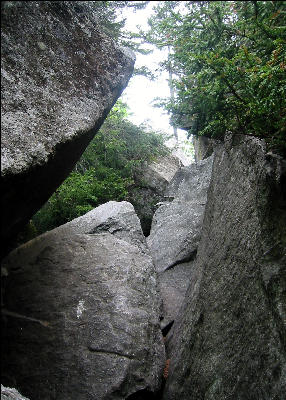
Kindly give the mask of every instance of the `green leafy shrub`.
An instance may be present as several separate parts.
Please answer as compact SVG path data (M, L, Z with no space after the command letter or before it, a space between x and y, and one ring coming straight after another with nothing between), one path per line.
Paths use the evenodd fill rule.
M169 150L164 146L164 136L149 130L143 126L136 126L128 120L127 105L118 100L100 130L91 142L77 164L74 170L33 218L33 222L39 234L54 228L86 213L99 205L111 200L121 201L128 198L128 188L133 185L136 172L143 162L150 161L161 155L167 154Z
M158 105L164 107L171 113L173 123L184 127L191 134L217 138L222 138L227 131L237 134L253 135L265 139L270 149L286 155L286 1L189 1L185 2L167 1L158 4L150 21L151 29L145 35L146 39L160 48L165 47L169 49L168 60L161 64L165 70L172 68L175 78L172 82L175 92L173 99L162 99Z

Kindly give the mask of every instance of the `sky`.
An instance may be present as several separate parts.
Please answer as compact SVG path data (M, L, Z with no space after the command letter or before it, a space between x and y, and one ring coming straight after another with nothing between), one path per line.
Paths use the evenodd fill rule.
M165 111L161 108L156 108L152 106L152 101L157 97L169 97L170 95L168 84L168 72L160 72L158 80L152 81L143 76L132 76L127 87L123 93L122 98L128 105L132 114L129 120L138 125L142 123L147 122L153 129L165 132L172 136L173 130L169 123L169 117ZM127 17L125 28L131 31L136 31L136 26L139 25L144 29L148 28L147 20L151 13L153 7L158 1L151 1L145 9L134 12L131 10L124 10L124 17ZM153 71L159 68L159 62L163 60L167 52L155 49L151 54L146 55L136 54L136 61L135 66L140 67L145 65ZM179 141L183 142L187 139L186 132L182 130L178 130ZM167 143L171 146L176 143L172 140Z

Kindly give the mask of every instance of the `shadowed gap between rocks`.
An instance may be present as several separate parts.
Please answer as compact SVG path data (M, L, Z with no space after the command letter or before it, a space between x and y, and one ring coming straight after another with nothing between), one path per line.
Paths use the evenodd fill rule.
M161 330L163 336L165 339L167 335L171 329L174 323L174 320L169 323L162 329Z
M163 392L163 387L162 387L159 393L155 394L146 389L141 390L127 397L126 400L161 400Z
M104 120L109 110L105 110L103 117L97 123L94 128L82 134L78 134L77 138L72 141L68 141L57 145L55 154L51 156L46 164L32 168L27 172L13 176L8 176L3 178L2 183L3 194L2 199L2 207L6 210L2 222L3 236L1 250L1 259L5 257L14 248L17 235L34 214L37 210L34 205L38 203L38 210L47 201L50 196L60 185L72 170L74 165L84 151L90 141L94 136ZM21 202L24 209L25 218L20 219L12 224L8 222L12 219L11 215ZM26 191L32 181L36 188L37 186L38 191ZM15 207L11 210L5 207L6 204L14 204ZM24 203L22 199L22 193L26 193L27 197ZM50 176L55 177L54 182L51 182Z
M195 250L185 257L175 262L166 268L165 271L167 271L173 268L178 265L189 262L194 261L196 258L197 253L197 249L195 249Z

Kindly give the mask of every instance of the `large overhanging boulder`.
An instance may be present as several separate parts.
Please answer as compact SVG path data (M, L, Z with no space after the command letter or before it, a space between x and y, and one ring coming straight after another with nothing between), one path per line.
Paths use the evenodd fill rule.
M100 31L98 24L98 17L91 2L49 1L39 2L35 1L15 2L1 2L2 32L2 104L1 112L2 126L1 156L2 160L2 216L3 237L8 238L14 235L46 201L68 175L107 115L109 111L126 86L133 70L135 58L130 50L120 47Z

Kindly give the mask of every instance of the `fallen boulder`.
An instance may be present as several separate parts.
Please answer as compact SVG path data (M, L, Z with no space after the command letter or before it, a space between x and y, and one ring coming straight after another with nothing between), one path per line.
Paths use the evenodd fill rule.
M193 272L193 265L201 235L201 230L205 206L207 199L207 192L210 181L212 166L213 156L196 164L195 163L179 169L172 179L165 192L165 198L168 201L163 202L156 212L153 219L151 231L147 241L157 271L162 300L162 304L161 327L165 337L169 333L173 323L177 316L182 303Z
M17 382L17 388L32 400L41 399L57 400L76 399L115 399L140 398L142 393L148 398L159 391L165 362L163 340L159 323L159 309L160 305L155 270L137 217L131 204L126 202L119 203L111 201L64 225L40 236L14 250L4 260L2 267L6 272L4 286L4 316L6 320L4 326L2 344L3 383L9 387L9 377Z
M18 2L4 1L1 5L1 69L2 73L1 130L2 135L1 146L2 200L2 235L4 239L13 237L45 202L69 174L92 138L101 125L111 108L126 86L132 73L135 57L130 50L118 46L108 37L101 32L98 22L98 17L92 2L62 1L32 1Z
M140 167L135 175L134 185L130 187L128 195L128 200L132 203L141 222L142 229L145 236L149 236L153 217L156 208L156 204L163 200L165 191L168 185L181 165L179 158L170 154L168 155L158 157L154 162L146 163Z
M166 201L156 210L153 220L150 235L147 240L157 271L162 272L179 263L189 261L194 258L200 238L203 217L207 196L207 192L210 180L213 158L211 157L196 164L192 164L182 168L175 174L165 193L166 199L172 201Z
M172 327L174 322L179 314L180 309L183 303L186 293L194 272L194 260L189 262L178 264L172 268L158 274L158 280L162 302L161 311L161 319L160 323L162 332L165 339L166 345L172 333Z
M209 189L201 240L199 246L193 274L179 317L175 320L172 337L168 343L170 363L169 373L163 398L167 400L182 399L224 400L281 399L285 397L286 389L286 359L285 355L286 321L285 295L286 285L286 163L280 157L265 152L265 143L259 139L227 136L225 144L216 149L211 184Z

